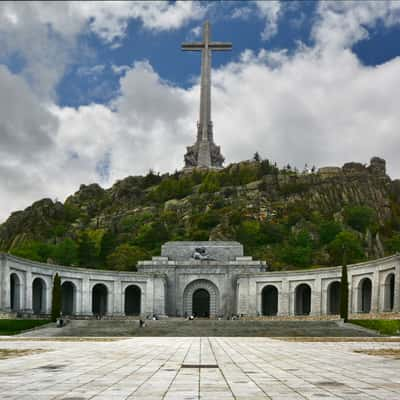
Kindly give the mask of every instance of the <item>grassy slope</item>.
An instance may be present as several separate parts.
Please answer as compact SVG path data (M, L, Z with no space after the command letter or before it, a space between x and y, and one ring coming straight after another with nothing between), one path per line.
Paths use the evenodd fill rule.
M365 328L375 330L382 334L387 335L400 335L400 320L350 320L351 323L356 324Z

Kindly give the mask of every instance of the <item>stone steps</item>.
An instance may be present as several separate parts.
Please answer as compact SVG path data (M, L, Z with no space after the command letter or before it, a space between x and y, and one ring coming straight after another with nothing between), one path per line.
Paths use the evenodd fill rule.
M228 337L290 337L294 336L307 337L346 337L379 336L349 323L344 326L338 321L281 321L247 320L230 321L226 320L198 320L190 321L182 319L171 320L145 321L147 326L140 328L139 321L129 320L112 321L108 320L71 320L64 328L43 329L42 333L51 336L137 336L196 337L213 336ZM41 337L41 330L37 329L32 335Z

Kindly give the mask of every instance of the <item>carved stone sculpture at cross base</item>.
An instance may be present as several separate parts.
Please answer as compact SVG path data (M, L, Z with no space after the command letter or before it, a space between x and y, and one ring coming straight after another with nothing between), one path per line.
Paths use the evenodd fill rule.
M204 25L203 36L203 42L199 43L182 43L182 49L188 51L202 51L201 78L201 86L200 105L199 120L197 126L197 138L196 143L192 146L187 147L187 152L184 158L185 162L185 170L190 170L194 168L219 169L223 167L224 158L221 153L220 147L214 143L213 134L213 125L211 119L211 51L221 51L230 50L232 47L231 43L211 42L210 37L210 25L207 20Z

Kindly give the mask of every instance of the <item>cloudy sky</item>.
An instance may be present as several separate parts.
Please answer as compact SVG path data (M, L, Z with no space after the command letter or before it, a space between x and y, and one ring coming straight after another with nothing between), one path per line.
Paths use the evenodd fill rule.
M199 100L200 55L180 51L180 42L201 39L201 26L205 19L210 19L214 41L233 41L233 52L213 54L213 117L216 142L220 145L228 163L251 158L255 151L281 165L289 163L300 168L306 163L317 166L340 165L348 161L367 163L375 155L386 158L391 178L400 178L400 114L399 110L400 68L400 1L344 2L186 2L58 2L0 2L0 222L5 220L11 211L24 208L44 196L61 200L78 189L80 184L96 182L106 188L125 176L146 173L150 168L164 173L182 168L185 147L194 143Z

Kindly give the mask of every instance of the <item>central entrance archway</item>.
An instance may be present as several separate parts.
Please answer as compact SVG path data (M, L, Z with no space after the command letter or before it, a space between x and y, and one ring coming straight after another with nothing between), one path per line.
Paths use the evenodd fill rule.
M199 317L216 317L220 314L219 305L219 292L217 286L209 280L199 279L188 284L184 290L183 299L183 312L185 316L196 315Z
M208 291L204 289L197 289L193 294L192 305L193 311L193 315L197 317L208 318L210 315L210 295Z

